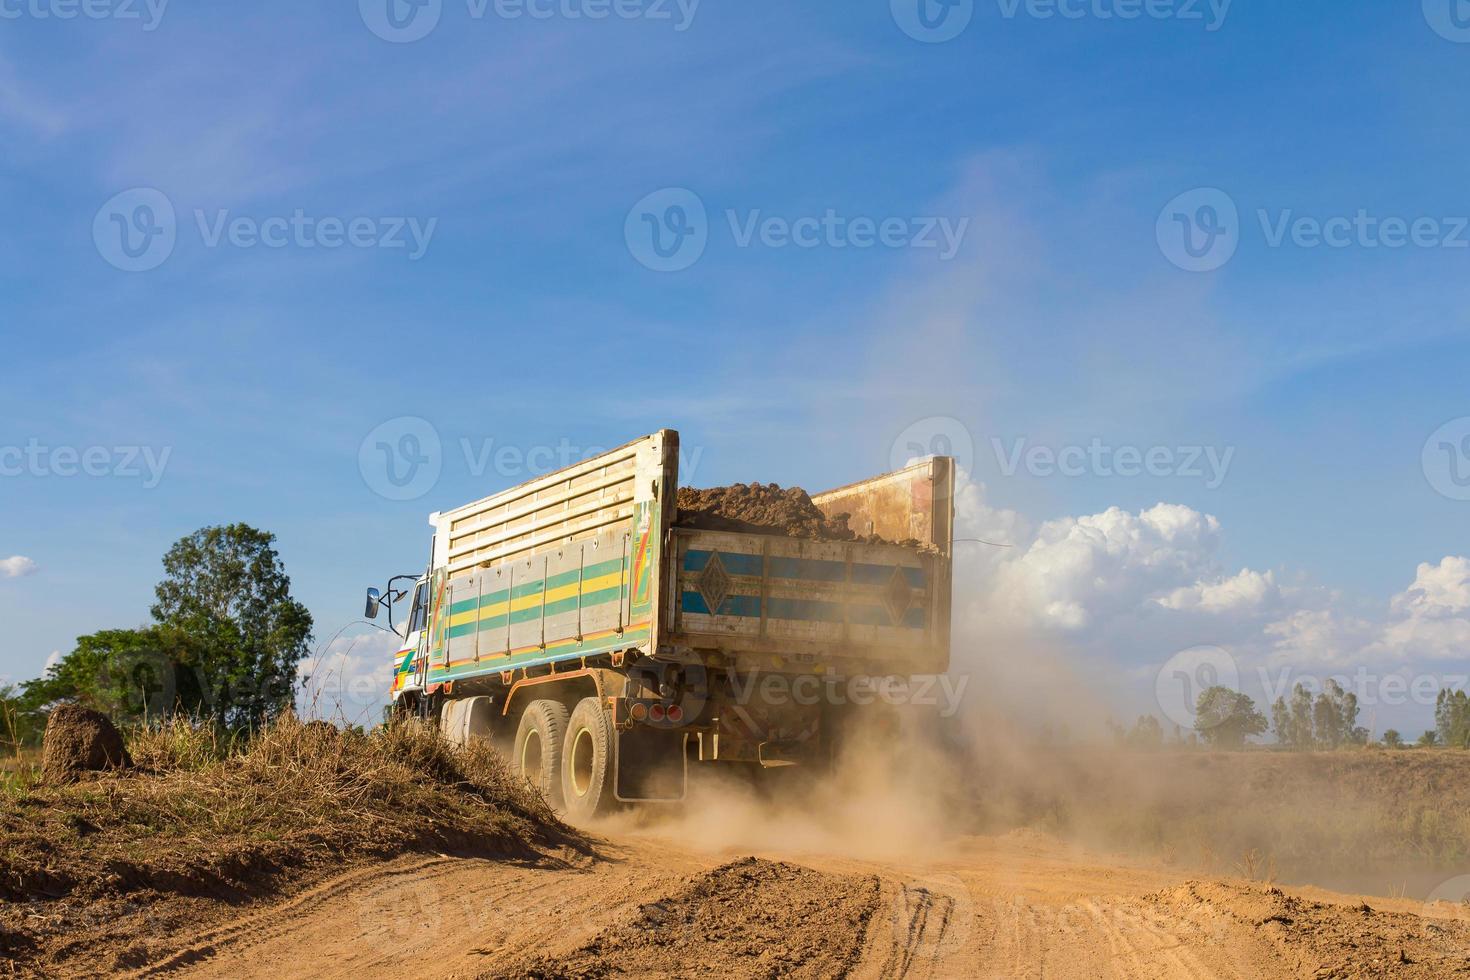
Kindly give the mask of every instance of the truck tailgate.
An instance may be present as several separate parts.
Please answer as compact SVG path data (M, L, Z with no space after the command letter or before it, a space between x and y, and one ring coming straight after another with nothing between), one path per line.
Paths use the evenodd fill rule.
M917 673L941 673L948 664L948 556L935 551L894 545L814 541L775 535L674 528L671 567L676 570L669 623L673 641L682 645L721 651L764 667L800 672L819 664L841 671Z

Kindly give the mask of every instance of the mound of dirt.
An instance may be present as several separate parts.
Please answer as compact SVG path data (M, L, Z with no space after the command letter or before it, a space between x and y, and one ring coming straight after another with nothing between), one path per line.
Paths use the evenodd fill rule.
M679 488L677 525L694 529L776 534L813 540L852 541L856 535L847 527L847 514L829 517L818 508L804 490L798 487L782 488L776 484L750 483L705 489Z
M149 769L99 775L81 785L48 784L0 797L0 951L26 974L95 976L157 962L176 948L178 935L212 917L231 916L252 901L278 897L357 863L415 853L452 853L533 863L561 850L586 846L486 743L455 749L429 727L407 722L363 734L287 718L225 748L223 756L191 749L188 722L131 735ZM58 732L73 732L67 713L51 719ZM47 760L51 759L52 730L47 730Z
M481 975L485 978L533 978L539 980L624 976L758 978L780 977L819 978L846 976L857 965L865 945L870 921L880 906L880 882L875 876L835 876L799 866L747 857L689 879L679 891L642 907L636 920L610 927L562 958L538 955L527 961Z
M109 719L99 712L77 705L61 705L54 709L48 718L43 741L43 774L48 781L59 783L74 782L84 773L131 767L132 763L119 732Z
M1453 917L1443 919L1378 910L1366 902L1354 906L1314 901L1269 885L1207 880L1191 882L1145 899L1170 917L1207 924L1217 938L1239 950L1255 946L1257 959L1274 958L1292 967L1292 975L1353 980L1382 977L1397 980L1433 980L1470 973L1470 926Z

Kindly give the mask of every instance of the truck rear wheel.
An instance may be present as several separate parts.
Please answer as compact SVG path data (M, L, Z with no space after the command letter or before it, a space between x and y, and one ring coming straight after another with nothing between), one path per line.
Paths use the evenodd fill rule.
M524 710L517 729L512 758L515 767L545 798L553 808L562 808L562 769L563 747L568 726L569 711L562 703L543 699L531 702Z
M566 740L563 751L562 782L562 796L568 817L574 821L585 821L610 811L615 804L613 755L615 751L615 738L610 718L600 699L594 697L581 700L572 713L566 732Z

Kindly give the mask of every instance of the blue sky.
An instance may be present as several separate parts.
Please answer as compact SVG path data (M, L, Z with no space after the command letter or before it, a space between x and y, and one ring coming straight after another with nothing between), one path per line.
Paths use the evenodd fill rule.
M1156 16L1122 19L1130 0L1065 1L1066 18L1041 1L974 0L949 12L958 35L935 44L910 36L918 1L626 3L601 20L597 0L485 7L444 0L432 30L414 42L384 40L383 2L104 4L97 17L59 18L66 0L0 0L0 333L6 346L0 448L39 446L43 462L0 477L0 558L26 558L0 579L1 675L30 677L82 632L144 622L163 550L199 525L240 519L271 530L324 641L355 616L364 585L423 565L427 514L520 481L525 467L475 468L462 448L604 447L667 425L700 451L695 483L758 479L822 489L886 469L901 433L964 432L983 515L1016 514L1019 560L1043 559L1033 537L1046 521L1177 504L1220 524L1174 580L1140 580L1137 603L1253 569L1298 592L1228 623L1193 620L1141 635L1130 609L1087 609L1089 626L1029 620L1128 685L1183 644L1222 642L1246 662L1375 663L1378 670L1463 668L1470 585L1441 560L1470 553L1470 509L1421 458L1432 432L1470 415L1464 100L1470 50L1448 4L1156 2ZM1002 463L1020 439L1033 446L1231 451L1218 487L1195 475L1060 475ZM426 418L442 442L441 477L415 500L384 500L359 468L359 447L375 427L406 416ZM669 188L692 191L708 243L691 265L669 273L649 269L635 204L662 221ZM153 194L173 210L172 247L153 269L127 272L111 215L132 222ZM1237 213L1204 272L1181 269L1175 215L1203 222L1201 188L1218 189ZM367 218L363 240L408 247L324 247L328 232L288 233L283 248L252 242L251 231L298 214L311 224ZM1313 244L1310 224L1360 215L1420 224L1422 244L1386 247L1382 230L1350 232L1342 248ZM1282 624L1303 611L1367 625L1353 642L1281 646ZM1395 596L1427 595L1433 649L1385 646ZM844 230L809 247L781 243L780 228L831 213ZM851 220L893 221L906 245L861 247ZM61 448L106 450L105 476L70 475ZM924 228L964 229L952 254L925 246ZM1008 584L1050 609L1036 568ZM1413 591L1421 562L1436 567L1440 586ZM140 448L167 462L151 486ZM117 474L135 446L142 475ZM988 564L966 586L992 590ZM773 226L742 244L741 228Z

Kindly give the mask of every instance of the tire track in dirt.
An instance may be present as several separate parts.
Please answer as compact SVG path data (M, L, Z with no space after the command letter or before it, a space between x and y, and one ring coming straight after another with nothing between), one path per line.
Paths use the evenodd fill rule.
M903 980L912 976L919 978L932 975L931 957L925 955L925 949L937 949L947 938L957 904L953 896L937 893L924 885L900 882L897 888L886 889L895 927L895 936L902 940L894 942L879 974L880 980Z
M596 861L573 856L541 865L514 864L488 859L456 857L408 858L354 870L290 900L192 938L186 947L134 976L297 978L472 975L492 963L536 950L570 948L634 909L650 889L672 888L690 871L710 863L698 858L687 863L678 855L650 855L647 845L622 846L607 844Z
M1277 980L1307 976L1427 980L1470 975L1470 921L1424 918L1420 904L1403 900L1363 900L1306 889L1299 894L1248 881L1192 878L1176 871L1100 857L1036 835L962 839L911 858L862 859L821 853L756 850L758 858L697 852L683 839L640 835L597 841L599 856L541 866L451 857L407 859L353 871L302 896L200 935L145 975L255 978L419 976L547 977L828 976L868 980L940 980L957 976L1011 980L1202 980L1219 977Z

